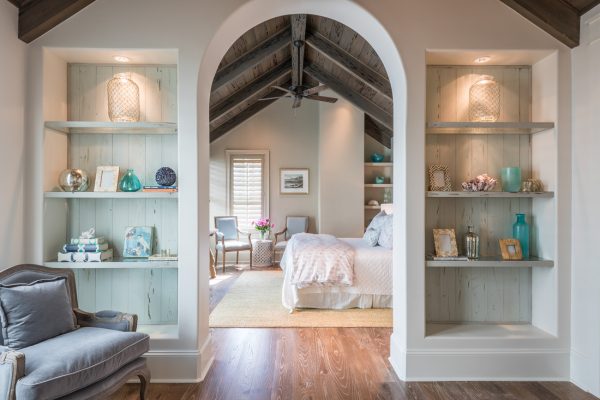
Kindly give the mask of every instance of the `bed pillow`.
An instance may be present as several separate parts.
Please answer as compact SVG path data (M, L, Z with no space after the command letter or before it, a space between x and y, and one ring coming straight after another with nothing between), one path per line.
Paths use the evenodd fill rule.
M72 307L66 282L66 278L62 277L40 280L27 284L16 284L6 285L0 284L0 319L2 326L2 333L4 345L16 350L30 346L75 329Z
M379 246L389 249L393 249L393 215L386 215L384 220L381 226L378 242Z
M376 214L373 218L367 228L367 230L371 229L371 228L376 230L379 231L387 215L383 210Z
M372 228L368 227L363 236L363 239L369 246L374 247L377 245L380 233L381 232L377 229Z

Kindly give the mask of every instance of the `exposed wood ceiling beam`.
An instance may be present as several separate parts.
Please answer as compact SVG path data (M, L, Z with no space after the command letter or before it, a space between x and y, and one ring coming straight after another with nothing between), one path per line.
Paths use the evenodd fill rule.
M20 7L20 0L7 0L18 8Z
M334 77L320 68L315 64L306 65L305 69L306 73L323 83L328 85L331 89L343 97L354 105L368 114L387 128L392 130L392 116L358 93L358 92L349 90L346 85L340 82Z
M579 9L580 15L582 15L586 13L592 9L593 8L600 4L600 0L596 0L591 2L586 6L584 7Z
M306 26L307 18L306 14L296 14L290 16L291 22L291 43L292 65L292 86L298 86L302 85L304 56L305 50L304 42L306 33Z
M210 135L210 143L224 135L232 129L250 118L277 100L273 98L273 100L258 101L253 104L223 124L211 130ZM273 90L264 96L267 97L279 96L282 92L278 90ZM289 82L285 84L287 86L292 83Z
M579 10L562 0L500 0L533 23L569 47L573 48L579 45L580 35L580 17Z
M391 86L388 79L372 69L367 65L363 63L341 48L328 40L318 33L314 33L306 38L306 43L314 49L326 57L338 66L373 89L384 95L390 100L392 100Z
M365 133L386 147L391 149L392 143L392 139L393 133L388 129L382 125L378 123L367 114L365 114L365 118L364 129Z
M25 42L29 43L41 36L62 22L66 20L90 4L95 0L39 0L25 4L20 7L19 16L18 37Z
M262 90L272 85L276 85L283 77L290 74L291 60L289 59L267 73L261 76L240 90L237 91L217 104L211 106L209 113L211 122L220 118L241 104L254 96ZM285 93L279 92L283 95Z
M251 51L245 54L230 64L225 66L216 72L211 91L215 91L234 79L240 76L247 70L257 65L267 57L289 45L290 35L290 28L288 27L263 42Z

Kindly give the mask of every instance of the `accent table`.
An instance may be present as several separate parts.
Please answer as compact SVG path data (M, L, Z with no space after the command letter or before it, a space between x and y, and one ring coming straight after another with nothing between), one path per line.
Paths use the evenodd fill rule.
M272 253L273 249L273 241L269 239L253 239L252 244L253 248L252 257L253 266L265 267L266 266L271 266L273 263Z

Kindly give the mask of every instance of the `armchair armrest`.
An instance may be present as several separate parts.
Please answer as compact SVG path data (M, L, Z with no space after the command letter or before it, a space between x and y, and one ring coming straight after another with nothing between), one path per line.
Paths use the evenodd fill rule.
M14 400L16 396L15 391L17 381L24 376L25 368L25 356L23 353L11 350L7 350L0 354L0 399L5 400Z
M252 244L252 234L251 232L247 232L243 231L238 228L237 229L238 234L244 235L247 236L247 239L250 244Z
M274 234L275 238L275 244L279 241L278 237L286 233L287 232L287 228L286 228L281 231Z
M91 313L83 311L79 309L74 309L78 325L85 327L95 327L121 331L126 332L135 332L137 329L138 316L135 314L130 314L113 311L100 311L96 313Z

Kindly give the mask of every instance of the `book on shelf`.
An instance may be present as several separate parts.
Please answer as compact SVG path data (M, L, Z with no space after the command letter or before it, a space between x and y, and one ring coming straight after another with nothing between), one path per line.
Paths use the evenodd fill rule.
M104 242L99 244L65 244L62 249L62 253L77 252L98 252L108 250L108 243Z
M436 256L432 255L431 254L430 259L434 261L469 261L468 257L464 256Z
M58 262L99 262L108 261L112 260L113 256L113 250L111 249L97 252L70 252L68 253L58 252Z
M177 186L168 186L154 185L156 186L148 185L145 186L143 186L142 192L177 192L178 190Z
M106 239L103 237L97 237L95 238L73 238L70 240L70 244L76 244L74 245L84 244L84 245L88 244L93 245L97 245L102 244L106 242Z

